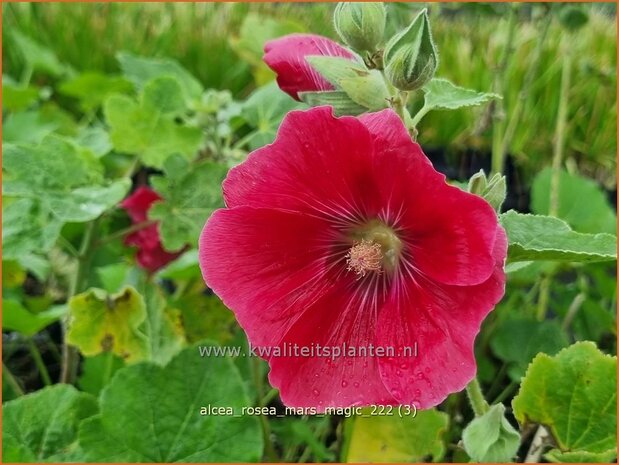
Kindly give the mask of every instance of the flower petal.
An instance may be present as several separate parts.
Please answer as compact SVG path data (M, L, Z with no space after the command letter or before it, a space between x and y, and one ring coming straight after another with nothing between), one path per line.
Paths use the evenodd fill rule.
M369 350L375 339L376 318L380 305L374 287L365 282L358 281L351 273L340 278L338 286L318 301L303 314L289 330L278 346L292 351L296 346L299 353L280 357L274 356L269 359L270 368L269 382L279 389L281 398L285 405L297 407L316 407L320 413L327 407L343 407L361 405L393 405L398 403L385 387L379 373L379 359ZM334 356L335 349L346 355ZM307 350L308 356L303 356L302 348Z
M317 107L307 111L294 111L289 113L282 123L274 143L251 153L246 161L231 170L223 184L224 198L229 207L244 205L256 207L269 207L301 212L342 221L376 214L379 207L373 171L372 144L368 130L354 117L335 118L331 107Z
M384 110L377 113L368 114L360 117L372 135L374 142L374 173L380 192L381 204L389 207L381 213L386 222L398 225L408 245L405 253L419 273L445 284L456 285L474 285L487 281L494 267L492 248L498 224L496 213L485 200L446 183L444 175L436 171L417 143L413 142L402 122L392 110Z
M354 55L349 51L335 42L325 37L309 34L291 34L266 43L264 48L265 54L263 58L267 65L277 73L277 81L280 88L295 99L300 100L297 92L333 90L333 86L325 79L306 61L305 57L316 55L340 57L355 59Z
M429 408L442 402L448 394L462 390L475 375L474 341L483 320L504 294L505 276L503 268L507 247L507 240L504 230L498 227L493 251L495 265L494 272L486 282L470 287L435 285L426 282L415 284L404 282L392 295L392 299L382 309L379 317L377 331L377 345L393 344L396 348L397 357L380 359L380 370L383 381L395 398L405 404L414 404L419 408ZM417 348L416 357L405 352L405 347Z
M145 186L140 186L128 197L121 202L120 206L125 209L127 213L134 223L139 223L147 220L147 213L153 203L161 199L160 195L153 190Z
M258 209L247 207L218 210L209 218L200 237L199 250L200 266L206 283L235 314L240 324L246 331L251 344L255 346L276 345L298 318L336 282L326 275L331 269L329 248L331 227L319 218L271 209Z

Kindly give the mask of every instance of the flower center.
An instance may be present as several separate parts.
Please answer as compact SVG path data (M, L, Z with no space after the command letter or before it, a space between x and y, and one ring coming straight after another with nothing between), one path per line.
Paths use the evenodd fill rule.
M347 260L347 269L356 273L359 277L363 277L369 272L380 272L385 271L389 273L394 271L399 259L402 249L402 243L395 231L391 227L379 220L372 220L365 224L351 230L348 236L352 241L352 245L346 256Z
M380 244L363 239L361 242L355 242L347 254L347 268L349 271L353 271L360 277L365 276L368 271L373 271L380 272L382 269L382 264L383 256Z

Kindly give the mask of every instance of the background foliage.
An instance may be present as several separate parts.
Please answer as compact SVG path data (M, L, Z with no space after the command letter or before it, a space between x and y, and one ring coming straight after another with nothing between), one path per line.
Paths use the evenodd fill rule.
M320 416L254 417L199 416L200 405L267 406L283 412L277 391L268 386L265 362L242 357L200 358L196 343L245 347L246 341L231 312L204 286L197 264L197 236L207 216L222 204L220 184L228 168L242 161L249 151L272 141L284 113L300 106L279 90L261 59L264 40L293 32L311 32L335 37L331 22L333 4L22 4L3 4L3 423L3 461L398 461L524 460L539 440L549 461L610 461L616 454L616 357L616 328L616 110L616 36L614 4L583 6L590 21L572 36L565 30L560 7L524 4L517 7L514 34L508 35L511 4L429 4L430 18L442 61L437 74L467 88L503 94L499 112L494 102L474 108L430 112L419 126L419 140L437 168L461 184L482 167L489 171L495 128L511 131L507 152L508 199L503 208L559 218L504 214L501 219L510 237L507 296L485 322L476 346L480 383L492 407L483 412L472 412L462 392L451 395L444 403L413 418ZM134 227L118 204L135 186L150 185L163 197L148 213L149 221L158 221L162 247L181 256L152 274L135 265L135 249L123 243ZM551 161L556 138L563 58L568 47L573 59L557 209L550 211ZM407 24L421 5L388 3L388 36ZM417 110L424 103L421 94L410 105ZM574 409L564 409L569 399L575 400Z

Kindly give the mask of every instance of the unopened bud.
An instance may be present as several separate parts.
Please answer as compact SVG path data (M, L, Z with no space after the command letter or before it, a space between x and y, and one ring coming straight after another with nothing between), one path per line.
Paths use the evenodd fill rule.
M385 9L383 3L367 2L358 3L354 2L341 2L337 4L334 13L334 25L337 32L345 43L358 52L374 52L382 41L385 29L386 17Z
M398 89L409 91L418 89L431 80L438 66L438 53L433 41L427 12L424 8L416 17L408 28L394 36L385 47L384 57L385 73L390 82Z
M468 188L469 192L480 196L486 200L498 213L506 197L506 180L505 176L499 174L495 174L488 180L483 170L481 170L471 177L469 181Z

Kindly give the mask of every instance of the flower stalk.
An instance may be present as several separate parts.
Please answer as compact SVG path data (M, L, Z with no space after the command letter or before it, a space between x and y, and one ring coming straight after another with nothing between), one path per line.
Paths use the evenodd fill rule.
M476 417L481 416L488 411L490 406L484 397L478 380L476 377L467 385L466 390L467 396L474 412Z
M87 223L77 259L77 268L67 301L83 290L87 269L94 249L96 238L96 233L99 219ZM63 336L62 361L60 383L73 384L76 378L79 358L76 348L68 344L66 336L68 329L67 327L68 323L66 317L63 323Z

